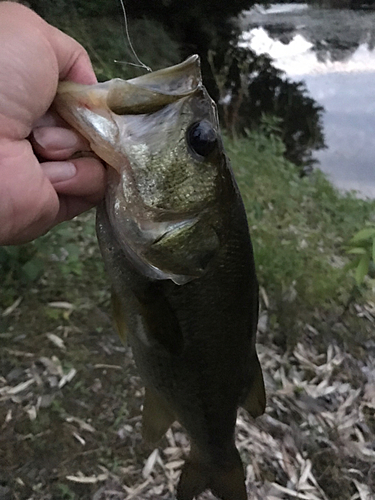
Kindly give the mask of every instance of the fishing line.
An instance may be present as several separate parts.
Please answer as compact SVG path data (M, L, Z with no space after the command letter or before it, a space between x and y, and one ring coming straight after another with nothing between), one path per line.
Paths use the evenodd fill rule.
M148 72L152 72L152 69L148 66L143 63L138 56L134 48L130 38L128 23L128 19L125 6L124 0L120 0L120 3L123 11L125 28L125 32L126 38L132 53L138 64L129 62L125 62L116 60L113 62L130 65L136 67L142 68L148 71Z

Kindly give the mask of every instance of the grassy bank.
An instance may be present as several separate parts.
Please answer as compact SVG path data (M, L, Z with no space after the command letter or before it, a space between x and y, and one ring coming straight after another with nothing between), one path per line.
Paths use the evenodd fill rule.
M335 189L320 170L315 170L311 176L300 178L295 168L283 158L283 143L265 132L250 132L248 138L228 143L228 151L243 197L249 221L260 283L268 296L268 307L272 312L272 327L279 332L285 344L294 344L299 337L301 322L312 321L317 316L319 324L323 313L330 324L341 317L355 298L371 299L374 293L373 282L369 279L360 290L356 287L353 272L347 269L350 259L346 252L349 240L357 231L375 219L375 202L360 199L353 194L342 194ZM352 339L342 332L342 340L360 340L361 333L367 338L367 328L358 330L358 338Z
M318 171L308 178L299 178L294 167L283 158L283 147L280 141L263 130L235 142L226 142L247 210L261 289L261 315L258 340L268 393L267 414L255 425L240 413L237 438L242 457L246 465L250 491L254 498L295 498L297 490L305 498L349 500L359 492L370 495L375 491L374 454L371 444L375 441L373 355L374 291L369 278L360 289L356 287L353 273L344 267L350 261L345 251L346 243L354 233L374 218L375 204L338 193ZM178 426L174 426L156 453L142 442L140 415L143 390L128 349L121 345L113 331L109 311L109 288L95 239L94 214L90 213L58 228L45 237L20 249L1 249L0 336L0 499L64 500L172 499L171 491L187 448L186 438Z

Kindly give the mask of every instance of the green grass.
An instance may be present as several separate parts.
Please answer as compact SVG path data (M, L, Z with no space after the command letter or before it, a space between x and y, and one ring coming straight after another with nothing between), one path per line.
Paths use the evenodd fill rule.
M298 329L303 322L312 321L318 309L320 321L322 312L329 314L332 320L343 311L355 292L364 298L374 297L371 280L367 280L361 288L357 289L353 271L347 269L350 258L346 253L345 247L352 236L369 221L373 221L375 216L375 202L360 199L353 193L343 194L337 191L318 168L311 176L301 178L294 165L283 158L283 143L276 137L263 132L248 132L248 137L225 143L243 198L248 216L260 284L264 288L271 303L272 319L284 330L283 336L290 336L286 343L298 341Z
M109 17L101 17L83 18L72 11L69 16L63 15L59 18L53 18L50 22L74 38L84 46L88 53L99 81L115 78L121 78L126 79L145 74L145 69L139 68L126 35L123 20L120 14L116 20ZM148 19L137 19L129 21L129 37L139 59L154 71L181 62L180 47L169 35L161 24L156 21Z

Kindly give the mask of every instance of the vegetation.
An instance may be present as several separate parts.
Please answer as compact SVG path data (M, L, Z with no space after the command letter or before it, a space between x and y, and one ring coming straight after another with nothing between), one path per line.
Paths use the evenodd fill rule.
M353 9L370 8L368 7L374 8L375 0L306 0L305 4L306 3L316 5L320 7L327 8L342 8L340 9L347 8ZM278 3L302 3L301 0L278 0L277 4Z
M350 261L344 249L350 237L368 221L374 218L375 203L359 199L352 194L341 195L318 169L310 177L300 179L292 165L283 156L284 144L272 132L274 121L264 120L262 130L258 132L249 132L247 137L228 144L229 153L241 189L248 214L260 282L267 292L274 315L273 320L281 333L280 342L292 345L299 340L301 323L310 317L311 322L318 309L318 322L322 321L322 314L330 313L330 321L335 321L350 298L355 284L354 277L347 265ZM364 284L361 293L371 295L373 285L369 282L368 287Z
M96 242L93 213L89 213L56 228L43 238L22 247L1 249L0 337L2 344L0 355L0 491L5 499L64 500L97 500L124 499L131 493L137 499L171 498L167 485L175 483L179 461L186 451L186 439L176 425L156 456L142 441L140 431L140 409L143 391L128 350L120 344L111 326L109 306L109 288ZM242 416L239 437L244 463L254 463L247 442L256 442L257 482L249 476L252 490L265 498L269 481L291 488L290 467L284 471L272 462L285 446L278 427L269 427L272 422L301 427L298 445L302 462L289 459L299 478L309 461L320 488L333 500L349 499L357 489L346 470L356 468L364 475L364 485L375 484L367 456L360 462L353 462L351 445L344 449L342 432L335 432L321 420L315 425L306 394L323 394L312 401L323 401L326 384L342 384L340 404L351 394L364 404L358 389L364 381L360 366L364 365L371 340L375 311L373 282L366 277L360 288L356 285L354 269L346 269L351 257L346 251L351 236L374 218L375 203L339 194L319 171L301 179L292 164L285 159L283 142L273 131L277 125L271 118L264 118L261 130L248 132L246 138L225 141L247 209L261 289L260 351L270 395L268 414L275 420L260 420L262 433ZM361 418L367 418L365 442L375 439L375 421L364 405ZM331 439L330 464L319 458ZM335 422L347 415L333 405L330 409ZM347 484L348 495L344 497L338 484ZM336 361L350 368L336 371ZM150 469L143 469L147 458ZM314 487L306 482L307 491Z
M353 9L374 8L374 4L375 4L374 0L311 0L310 3L318 5L319 7L328 8L335 8L339 9L346 8Z
M237 134L243 135L246 129L257 129L261 123L264 115L274 116L274 121L277 126L272 129L274 134L278 134L284 144L285 157L300 168L301 173L310 172L314 163L312 152L325 147L322 119L324 108L308 95L304 82L295 82L287 78L283 72L275 68L272 64L272 60L265 54L257 56L252 50L234 46L228 49L222 62L220 54L210 53L209 58L220 94L219 105L220 114L226 131L233 137Z
M356 269L355 275L358 286L362 284L366 276L370 273L373 275L375 263L375 225L369 225L362 229L353 236L349 243L349 247L347 253L356 256L356 258L353 262L352 266Z
M148 43L144 44L144 37L141 43L137 44L137 21L147 18L157 25L162 25L170 38L181 47L181 57L184 58L196 52L200 54L203 60L204 71L210 73L210 69L207 63L207 57L208 49L227 42L236 37L232 20L236 16L245 8L250 8L255 2L251 0L236 0L218 5L215 0L194 2L194 7L189 2L183 3L177 0L147 0L140 2L136 0L127 0L126 5L126 10L130 23L131 34L136 37L133 41L138 51L142 52L142 46L154 49L164 42L164 37L155 44L147 37ZM52 3L41 0L30 0L29 5L44 18L53 24L61 28L75 29L78 24L86 25L86 34L88 38L95 37L104 42L108 37L117 42L124 38L115 36L118 30L108 36L108 31L94 28L103 20L110 20L113 25L123 26L123 14L120 1L105 2L98 0L88 3L83 0L61 0ZM125 48L122 58L128 55ZM133 59L129 56L128 61ZM92 21L94 25L92 30Z

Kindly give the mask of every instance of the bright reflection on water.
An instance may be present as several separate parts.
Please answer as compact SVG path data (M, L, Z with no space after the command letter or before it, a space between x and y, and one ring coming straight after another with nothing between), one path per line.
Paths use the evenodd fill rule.
M345 189L356 189L364 196L375 197L375 12L357 12L346 10L322 10L299 4L284 5L274 6L268 11L262 8L257 8L249 13L245 13L243 23L244 28L242 46L249 46L257 53L268 53L274 60L275 66L283 70L291 79L304 80L311 94L325 109L324 121L327 149L315 153L321 167L338 187Z

